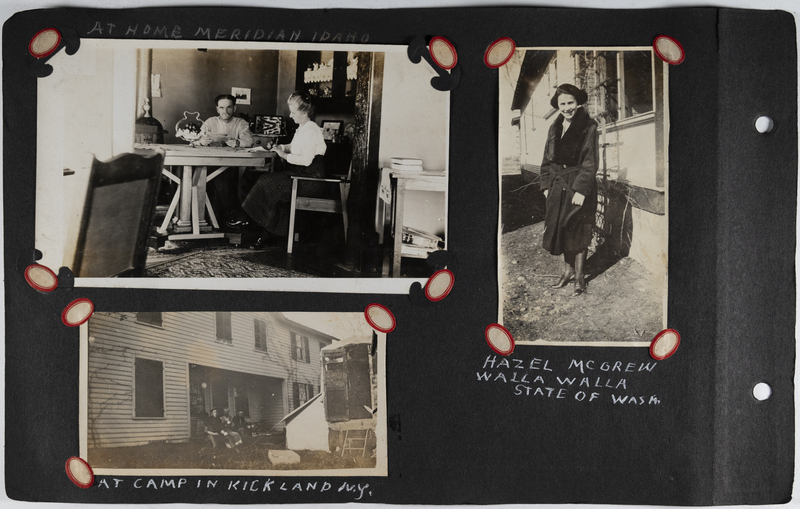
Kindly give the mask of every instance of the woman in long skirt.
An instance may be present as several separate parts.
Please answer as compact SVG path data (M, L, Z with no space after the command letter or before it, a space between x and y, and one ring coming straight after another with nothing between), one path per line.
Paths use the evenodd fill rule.
M252 248L260 248L277 239L285 238L288 233L289 214L287 206L291 201L292 175L310 177L325 177L322 157L326 151L326 146L321 129L313 120L315 113L315 107L312 96L305 92L295 91L287 101L290 111L290 118L299 125L290 145L277 145L272 149L279 157L287 162L287 170L263 175L258 180L243 202L242 207L249 217L263 228L264 232ZM320 196L324 191L324 182L301 181L304 196Z

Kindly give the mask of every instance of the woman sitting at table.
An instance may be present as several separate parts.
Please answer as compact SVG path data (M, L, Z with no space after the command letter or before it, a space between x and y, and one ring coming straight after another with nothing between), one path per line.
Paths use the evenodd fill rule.
M287 100L290 111L290 118L299 125L290 145L276 145L272 150L289 164L286 171L266 174L260 177L242 204L242 208L252 220L260 225L265 230L252 249L258 249L277 239L285 238L288 234L289 218L287 204L291 201L292 175L310 177L324 177L324 167L322 155L327 151L321 128L313 121L315 114L315 106L312 96L305 92L295 91ZM324 189L324 182L300 181L304 196L322 195Z

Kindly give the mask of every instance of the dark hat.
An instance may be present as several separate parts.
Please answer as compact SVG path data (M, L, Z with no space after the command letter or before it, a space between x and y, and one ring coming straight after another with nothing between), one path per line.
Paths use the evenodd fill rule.
M563 94L571 95L575 98L578 105L584 105L588 100L588 94L584 91L571 84L562 84L557 88L552 97L550 103L554 109L558 109L558 97Z

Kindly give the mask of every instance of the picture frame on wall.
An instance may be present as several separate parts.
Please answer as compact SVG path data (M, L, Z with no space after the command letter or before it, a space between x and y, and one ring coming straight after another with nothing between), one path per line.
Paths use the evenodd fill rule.
M343 121L330 120L326 120L322 122L323 138L327 141L332 141L340 136L342 129L343 125Z
M236 105L251 105L251 88L231 87L231 93L236 99Z

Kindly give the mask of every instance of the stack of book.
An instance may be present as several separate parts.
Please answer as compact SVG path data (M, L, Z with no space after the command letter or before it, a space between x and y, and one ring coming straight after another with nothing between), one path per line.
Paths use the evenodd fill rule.
M444 242L442 238L431 233L409 227L404 226L402 230L402 240L403 244L414 246L426 250L435 250L444 248Z
M391 166L392 170L401 171L423 171L422 160L420 159L409 158L399 157L392 157L391 160Z

